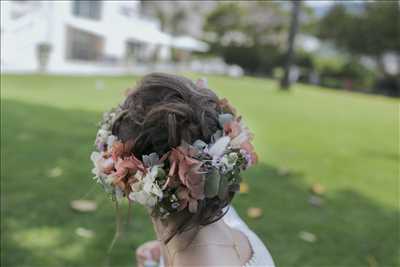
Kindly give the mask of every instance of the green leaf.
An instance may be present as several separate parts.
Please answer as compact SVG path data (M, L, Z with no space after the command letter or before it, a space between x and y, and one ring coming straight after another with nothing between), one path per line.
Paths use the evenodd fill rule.
M203 149L207 147L207 145L204 141L200 140L196 140L193 144L193 145L197 150L202 151Z
M205 184L205 195L207 198L211 198L216 196L217 195L219 191L220 179L221 177L218 171L219 170L213 169L213 171L209 173L206 177Z
M157 178L162 179L166 176L166 174L163 168L159 167L157 169Z
M228 192L228 185L229 181L228 180L228 176L224 175L225 176L221 176L220 181L219 187L218 196L221 200L226 199Z
M143 155L142 159L144 164L149 167L150 167L154 166L158 164L159 158L158 154L153 152L154 153L152 153L148 155Z

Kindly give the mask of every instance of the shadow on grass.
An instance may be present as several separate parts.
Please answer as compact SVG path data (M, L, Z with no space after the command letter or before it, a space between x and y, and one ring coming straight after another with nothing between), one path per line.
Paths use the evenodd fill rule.
M249 196L239 197L241 214L245 215L245 209L249 206L260 206L264 209L265 215L263 219L258 221L246 220L251 227L260 235L267 244L278 266L398 266L399 262L398 254L399 248L399 212L395 210L381 206L374 201L352 190L348 190L329 192L325 193L323 206L319 208L311 206L308 202L309 196L309 187L305 185L301 174L293 172L285 176L280 175L276 168L262 164L246 173L252 189ZM316 243L308 243L300 239L299 234L302 230L316 234L317 239Z
M98 119L100 114L76 110L64 110L9 100L2 100L1 113L1 211L2 218L1 263L5 266L105 266L107 249L114 234L115 218L112 204L98 186L92 187L89 157ZM250 186L250 194L238 196L234 202L235 207L249 225L266 243L278 266L388 266L398 265L399 212L385 207L354 191L326 192L324 205L319 209L308 205L309 192L301 173L292 172L284 176L280 175L276 167L261 163L243 175ZM111 266L132 266L134 249L144 241L154 237L150 223L142 208L134 207L133 224L126 228L126 233L117 243L110 257ZM94 213L80 214L73 212L69 207L69 201L85 196L98 202L99 209ZM246 209L251 206L258 206L264 210L264 216L258 220L246 219ZM316 243L308 243L297 237L300 231L313 232L317 237ZM80 226L94 231L95 235L91 238L82 238L74 232Z

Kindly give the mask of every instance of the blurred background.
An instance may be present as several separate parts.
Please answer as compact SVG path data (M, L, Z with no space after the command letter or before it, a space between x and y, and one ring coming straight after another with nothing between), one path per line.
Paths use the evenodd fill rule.
M115 232L115 213L112 202L91 179L91 164L89 159L101 113L120 102L127 88L133 88L143 74L157 71L181 74L193 79L206 77L211 88L234 104L255 134L255 144L261 163L244 174L244 182L234 204L239 213L249 225L265 242L278 266L400 266L399 145L400 46L399 38L399 1L302 1L1 1L1 264L5 266L134 266L134 249L143 242L155 237L143 208L134 205L129 214L127 204L122 207L123 233L111 252L106 252Z

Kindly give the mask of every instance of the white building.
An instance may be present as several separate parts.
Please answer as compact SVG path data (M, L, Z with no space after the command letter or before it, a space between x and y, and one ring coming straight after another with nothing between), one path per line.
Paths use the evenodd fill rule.
M207 51L208 47L205 43L186 36L176 38L160 31L159 21L141 17L139 11L140 5L139 1L1 1L1 72L32 72L40 70L52 73L118 73L132 70L145 62L160 61L169 61L171 48L187 51Z

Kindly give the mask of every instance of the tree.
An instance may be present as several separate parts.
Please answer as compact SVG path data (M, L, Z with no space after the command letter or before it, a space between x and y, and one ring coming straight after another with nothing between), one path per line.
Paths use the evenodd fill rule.
M244 11L238 4L234 3L221 4L208 15L206 24L205 25L204 30L209 32L213 32L221 39L230 32L234 31L238 31L242 30Z
M381 73L385 75L385 70L381 63L383 55L387 52L400 52L399 31L399 1L375 1L373 2L358 3L357 6L352 6L357 8L357 12L342 4L336 4L321 20L318 28L318 36L323 39L332 41L337 47L347 51L354 56L360 56L365 55L373 57L380 67Z
M285 10L282 7L282 3L272 2L249 1L249 2L240 1L235 2L221 2L207 17L204 30L208 33L212 32L215 37L211 44L212 52L222 56L227 63L232 64L236 64L244 68L247 73L256 74L271 74L273 69L281 58L281 49L284 43L285 32L287 27Z
M298 1L293 1L292 17L291 20L290 31L288 37L288 48L285 63L285 67L284 74L283 78L281 82L281 89L285 90L289 90L290 81L289 79L290 71L294 55L294 44L296 35L298 30L299 20L299 14L301 2L300 0Z
M199 1L156 1L140 0L140 11L143 15L156 18L158 19L161 25L161 29L174 35L189 35L198 38L202 38L202 33L204 18L208 12L218 4L213 2L209 2L205 4Z
M141 1L140 3L141 12L146 15L150 16L155 17L159 20L162 32L163 31L171 32L170 33L175 35L186 34L186 30L184 26L187 18L185 8L182 4L176 3L172 8L172 4L167 1Z

